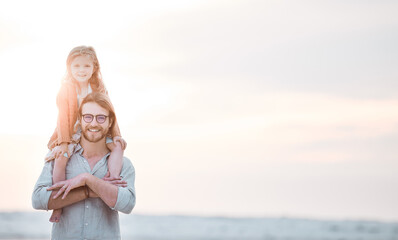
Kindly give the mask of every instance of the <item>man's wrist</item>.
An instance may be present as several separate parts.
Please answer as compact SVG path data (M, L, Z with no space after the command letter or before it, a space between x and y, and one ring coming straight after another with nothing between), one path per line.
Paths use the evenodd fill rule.
M87 173L85 173L84 177L83 175L84 180L84 184L87 199L88 198L96 198L99 196L90 188L89 184L90 186L90 179L94 178L93 177L91 174Z
M88 184L87 186L88 179L90 174L86 173L83 173L82 175L82 179L84 184L83 189L84 189L85 197L88 198L90 197L90 190Z
M90 193L89 189L87 185L85 185L84 188L84 190L86 198L90 198Z
M88 187L89 183L89 179L92 175L89 173L82 173L82 175L81 175L84 185L87 185Z

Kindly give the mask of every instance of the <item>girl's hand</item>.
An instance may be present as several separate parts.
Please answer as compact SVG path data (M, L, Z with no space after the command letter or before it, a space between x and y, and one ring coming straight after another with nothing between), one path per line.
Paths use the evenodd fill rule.
M62 199L64 199L68 194L71 190L82 186L85 186L86 184L87 175L91 175L88 173L83 173L73 178L63 181L54 184L46 190L49 190L47 191L59 189L55 196L52 198L55 199L61 195L63 193Z
M127 146L127 142L121 137L119 136L115 136L113 139L113 141L116 145L116 142L119 142L120 143L123 150L125 150Z

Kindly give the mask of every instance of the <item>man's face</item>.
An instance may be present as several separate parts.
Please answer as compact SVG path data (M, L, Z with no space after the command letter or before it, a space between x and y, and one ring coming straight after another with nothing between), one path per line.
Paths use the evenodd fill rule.
M82 116L81 120L82 132L84 138L90 142L97 142L105 138L108 132L111 122L109 121L109 117L107 117L103 123L98 123L96 119L100 120L104 116L109 116L109 112L96 103L92 102L87 102L89 103L84 104L82 108ZM87 120L90 121L90 115L94 116L91 122L86 122ZM89 115L85 117L85 115Z

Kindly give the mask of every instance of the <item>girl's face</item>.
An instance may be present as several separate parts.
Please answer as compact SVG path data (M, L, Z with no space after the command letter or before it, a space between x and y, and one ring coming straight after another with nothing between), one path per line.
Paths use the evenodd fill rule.
M89 56L85 55L87 56L82 55L84 56L79 56L74 59L71 63L71 69L72 77L77 81L81 83L88 82L92 75L94 70L93 60Z

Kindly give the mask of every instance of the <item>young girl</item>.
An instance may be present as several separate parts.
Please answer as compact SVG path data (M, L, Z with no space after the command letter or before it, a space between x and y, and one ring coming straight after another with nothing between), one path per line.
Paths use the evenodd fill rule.
M75 125L78 126L77 122L78 108L82 100L91 92L95 92L108 93L104 85L100 71L100 66L94 48L85 46L80 46L72 49L67 58L67 73L57 97L57 104L59 111L57 123L57 127L48 144L50 151L46 157L46 161L54 160L53 181L55 183L66 179L65 169L67 162L80 138L80 129L75 129ZM110 177L119 177L122 166L123 151L127 143L122 139L116 120L115 125L106 141L107 145L111 152L108 161L108 166ZM53 211L50 222L59 222L62 213L62 209L58 209Z

